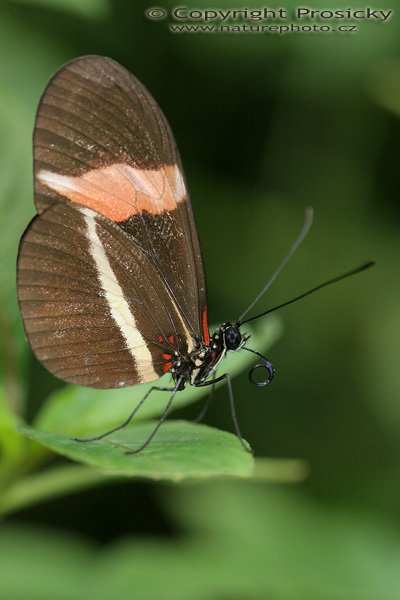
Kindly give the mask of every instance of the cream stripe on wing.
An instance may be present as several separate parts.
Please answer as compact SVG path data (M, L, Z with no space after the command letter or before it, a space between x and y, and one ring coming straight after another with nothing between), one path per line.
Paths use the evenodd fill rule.
M89 248L96 267L99 280L112 316L122 335L126 342L126 346L134 359L139 379L143 382L159 378L159 376L154 370L152 366L152 356L148 348L144 339L136 326L135 319L124 296L123 292L113 271L102 244L96 230L96 213L86 208L80 208L81 212L84 216L87 227L87 231L90 244Z

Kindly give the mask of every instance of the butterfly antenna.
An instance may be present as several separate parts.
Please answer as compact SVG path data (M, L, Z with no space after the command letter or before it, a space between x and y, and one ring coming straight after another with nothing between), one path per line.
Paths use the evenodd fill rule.
M307 207L305 213L304 222L301 230L298 236L290 248L288 253L281 263L261 290L252 302L240 316L237 322L239 325L245 322L243 319L248 312L256 305L272 284L276 278L286 265L296 250L309 232L313 221L313 211L312 207Z
M258 318L297 301L315 292L324 287L356 274L369 268L375 265L375 261L368 261L360 266L345 273L328 280L309 290L292 299L266 311L258 315L244 321L238 322L238 327L245 323L252 321Z

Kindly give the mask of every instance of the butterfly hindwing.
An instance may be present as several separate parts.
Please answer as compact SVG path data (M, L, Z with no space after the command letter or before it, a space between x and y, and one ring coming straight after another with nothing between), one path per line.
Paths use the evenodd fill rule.
M18 263L18 290L20 306L28 339L38 359L56 376L67 381L98 388L122 387L156 379L166 371L165 355L176 350L186 353L191 349L192 338L169 291L161 283L158 272L146 254L136 247L131 237L117 225L91 209L77 204L58 202L50 206L32 221L21 241Z

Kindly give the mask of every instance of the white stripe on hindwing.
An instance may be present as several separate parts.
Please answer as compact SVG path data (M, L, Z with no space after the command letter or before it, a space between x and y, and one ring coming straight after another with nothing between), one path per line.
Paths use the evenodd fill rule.
M154 370L152 366L153 359L144 339L140 332L137 328L135 319L124 296L123 291L113 271L101 241L96 230L96 213L89 209L85 208L78 209L84 216L87 227L87 233L89 241L89 249L95 264L99 281L105 296L111 315L119 329L126 342L126 346L134 359L140 381L144 382L159 378L159 376Z

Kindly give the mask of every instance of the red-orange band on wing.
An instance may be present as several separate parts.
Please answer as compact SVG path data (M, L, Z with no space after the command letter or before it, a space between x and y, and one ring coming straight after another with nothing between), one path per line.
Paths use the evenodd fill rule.
M135 168L123 163L117 163L109 166L90 170L78 176L68 176L44 170L39 171L37 178L43 184L69 200L81 204L98 212L113 221L120 222L143 211L156 215L166 211L175 210L177 203L185 200L186 194L182 176L177 165L165 165L158 170L143 169Z
M203 310L202 320L203 336L204 341L207 346L209 345L210 341L210 340L208 325L207 306L206 304Z

